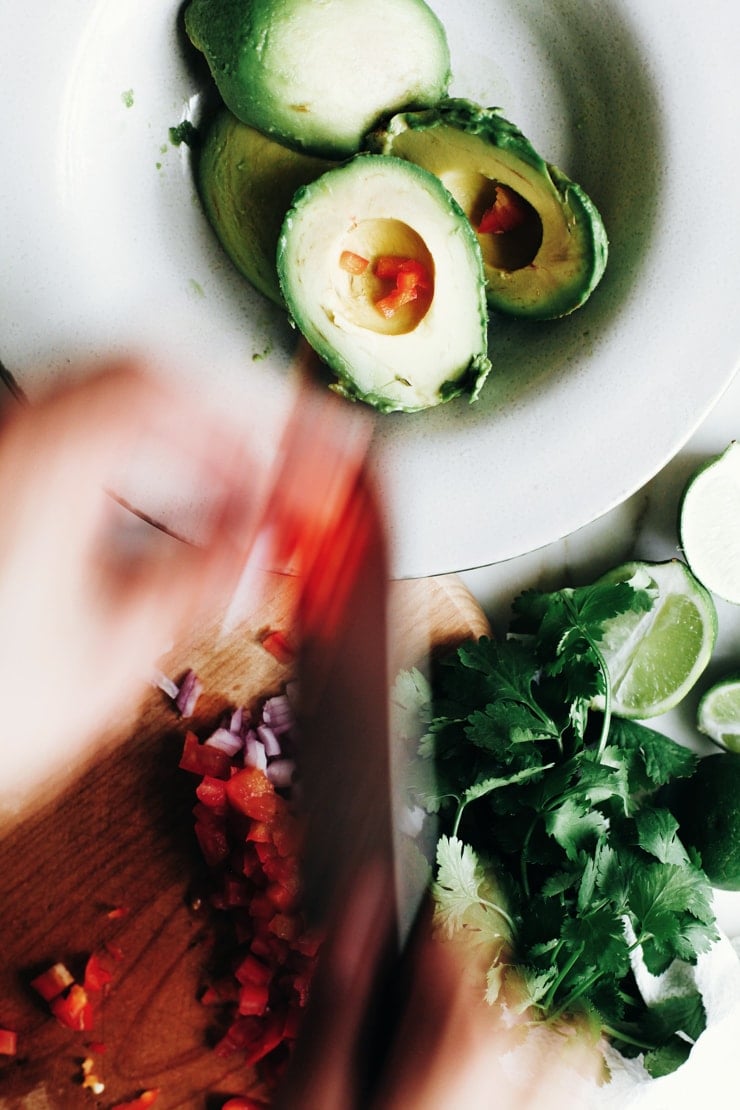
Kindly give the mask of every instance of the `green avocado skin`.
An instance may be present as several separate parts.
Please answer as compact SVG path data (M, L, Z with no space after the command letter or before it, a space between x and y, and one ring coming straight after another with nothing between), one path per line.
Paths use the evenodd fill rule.
M359 152L365 133L381 119L404 107L422 108L435 103L446 94L451 76L449 50L443 26L423 0L189 0L184 16L185 30L193 45L204 54L223 101L236 117L291 147L322 157L340 159ZM402 22L402 34L394 37L389 25L386 55L374 48L381 22L395 18Z
M198 155L196 173L199 193L204 210L222 246L237 269L261 293L283 307L276 266L277 245L283 219L298 188L314 180L337 163L295 151L280 144L240 121L227 108L221 108L208 125Z
M444 127L465 136L475 166L490 164L490 179L498 178L497 155L502 152L511 166L515 159L519 170L540 193L548 208L556 210L563 226L562 249L551 264L542 255L533 257L531 266L505 273L486 264L487 296L492 308L502 313L536 319L554 319L568 314L585 303L602 278L608 260L608 237L598 209L584 190L557 167L545 161L522 132L495 108L487 108L463 98L448 98L428 110L399 113L366 136L365 148L372 153L411 157L400 150L405 132L430 133L430 151L444 144ZM530 279L539 266L548 279L544 286ZM415 160L432 170L423 151ZM541 206L534 200L533 207L541 216L545 204ZM464 165L458 164L454 169L463 171ZM501 174L502 183L507 184L506 176Z

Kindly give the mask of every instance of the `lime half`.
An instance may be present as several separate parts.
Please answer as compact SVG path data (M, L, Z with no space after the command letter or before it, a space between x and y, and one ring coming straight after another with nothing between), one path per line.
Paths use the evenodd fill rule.
M740 604L740 444L733 441L722 453L703 465L689 481L682 496L679 522L680 540L686 561L697 578L711 591L721 598L735 604Z
M694 685L709 661L717 636L717 614L711 595L696 579L686 565L678 559L660 563L630 562L614 569L601 578L602 582L628 581L637 588L647 589L655 598L648 612L626 613L605 623L600 649L609 671L612 687L612 711L619 716L642 719L660 715L677 705Z
M740 752L740 675L732 675L716 683L702 696L697 709L697 726L698 730L729 751Z

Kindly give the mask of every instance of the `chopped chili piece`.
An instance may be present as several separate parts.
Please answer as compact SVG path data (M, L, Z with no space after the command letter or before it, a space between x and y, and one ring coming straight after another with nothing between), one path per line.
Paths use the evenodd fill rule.
M400 307L417 299L420 292L429 290L432 284L430 275L424 264L415 259L402 256L381 256L375 261L374 274L382 280L393 280L396 287L375 302L376 308L387 318L391 318Z
M294 647L285 634L277 630L272 630L262 637L260 641L263 648L279 662L285 664L291 663L295 658L296 653Z
M17 1032L4 1028L0 1028L0 1055L13 1056L17 1054Z
M346 271L353 274L361 274L366 270L369 264L369 260L349 250L341 251L339 263L341 268Z
M516 192L504 185L497 184L495 190L495 198L493 203L484 213L477 229L480 234L501 234L515 229L523 224L526 219L527 213L525 203Z

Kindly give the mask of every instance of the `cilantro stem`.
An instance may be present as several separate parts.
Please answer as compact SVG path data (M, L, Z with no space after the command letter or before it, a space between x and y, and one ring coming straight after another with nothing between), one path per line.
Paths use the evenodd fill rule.
M555 995L558 990L584 951L585 946L585 942L580 942L576 947L567 961L551 985L543 1004L544 1007L547 1011L553 1003ZM564 1007L560 1007L555 1016L561 1012Z
M516 926L512 917L501 907L495 903L485 899L479 899L479 904L484 907L493 911L502 917L511 930L513 936L516 934Z
M520 858L520 870L522 886L526 897L529 898L531 894L529 883L527 865L527 854L530 841L536 825L539 814L537 814L529 827L522 843Z
M604 680L604 704L602 728L597 749L597 760L601 761L607 744L612 712L612 688L610 674L604 657L594 641L590 641Z
M584 995L602 975L601 969L595 969L592 973L575 988L571 992L553 1013L549 1016L549 1020L553 1021L569 1010L577 999Z
M656 1046L652 1043L642 1041L623 1032L603 1022L602 1021L601 1026L603 1032L612 1039L621 1041L632 1046L646 1050L651 1050Z
M597 749L597 759L601 761L607 742L612 712L612 694L611 679L606 661L596 641L579 617L579 612L569 596L564 595L564 604L570 616L574 627L578 628L592 651L596 660L604 682L604 707L602 728Z

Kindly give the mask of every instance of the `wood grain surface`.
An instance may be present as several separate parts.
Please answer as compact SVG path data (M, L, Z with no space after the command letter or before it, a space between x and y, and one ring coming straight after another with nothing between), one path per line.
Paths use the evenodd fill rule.
M4 829L0 838L0 1026L18 1032L18 1055L0 1058L0 1110L106 1110L148 1088L160 1088L155 1110L217 1110L228 1096L244 1092L247 1078L238 1059L223 1061L212 1052L212 1014L197 1001L206 981L214 935L209 913L198 900L204 877L192 830L195 779L177 768L185 727L207 728L227 705L255 704L268 694L278 692L290 678L290 665L278 663L260 644L266 630L289 628L292 603L291 580L272 575L261 603L243 626L223 640L215 627L202 629L163 661L163 669L176 679L190 666L200 674L208 694L199 701L196 719L184 723L164 694L153 688L136 720L115 724L86 765L75 767L36 806ZM428 644L443 646L489 632L483 612L458 579L446 578L395 583L391 609L409 660L424 652ZM111 990L101 1007L93 1034L71 1032L58 1023L28 984L35 974L58 960L80 975L87 955L108 945L119 955ZM106 1046L94 1059L105 1089L99 1096L81 1088L81 1065L92 1039ZM109 915L121 906L128 910L123 918Z

